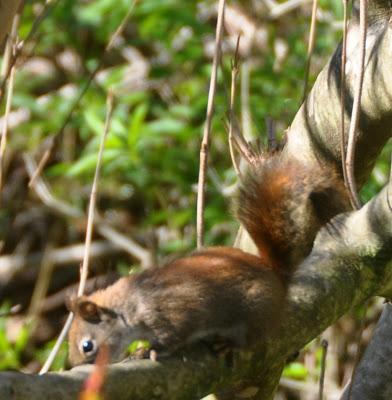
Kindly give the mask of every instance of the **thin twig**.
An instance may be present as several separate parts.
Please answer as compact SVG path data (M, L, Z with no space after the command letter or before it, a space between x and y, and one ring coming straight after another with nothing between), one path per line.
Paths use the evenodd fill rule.
M11 69L6 100L5 113L4 113L2 129L1 133L0 150L0 191L3 185L4 171L4 159L6 146L7 142L8 126L10 112L12 103L14 84L15 67L13 65ZM10 62L10 57L16 52L17 35L20 19L20 15L18 12L14 17L10 35L7 40L7 43L4 58L4 64L2 70L2 76Z
M234 59L232 63L231 74L231 88L230 101L229 138L229 148L233 166L236 172L237 176L240 176L240 170L239 166L237 162L236 155L234 149L233 126L233 120L232 116L234 116L234 110L236 91L238 72L238 59L239 53L240 35L238 35Z
M240 97L241 101L241 128L244 136L247 140L251 140L253 136L252 129L252 116L250 108L250 73L252 64L249 60L245 59L241 64L240 68L241 72L241 81L240 85L241 95Z
M71 120L73 115L91 84L104 63L105 55L112 49L118 38L122 33L131 15L138 0L133 0L126 14L118 27L109 40L96 66L89 76L87 80L80 90L80 91L72 104L60 128L56 134L52 136L48 147L45 151L38 164L37 168L29 182L29 187L32 187L34 181L42 172L57 146L59 141L63 134L66 127Z
M54 264L48 255L53 246L53 243L49 241L44 252L41 263L37 279L36 280L27 315L27 321L33 324L33 329L36 327L35 323L41 311L42 300L44 299L47 293L49 286L54 267Z
M356 139L358 127L361 102L361 98L363 83L365 65L366 47L367 19L367 0L360 0L359 27L360 35L359 42L361 47L359 69L354 92L354 98L348 137L347 153L345 166L346 170L347 180L346 184L349 191L350 200L354 209L358 209L362 206L358 195L355 177L354 169L355 155Z
M20 18L20 14L16 13L13 19L12 28L11 26L11 31L7 38L3 56L1 69L0 76L3 81L9 69L10 62L14 52L16 42L17 32L19 24Z
M317 16L318 0L313 0L312 12L308 46L307 59L305 72L304 83L303 95L302 102L304 102L307 96L309 80L311 61L314 49L316 34L317 20Z
M65 339L70 327L73 320L73 313L70 313L68 316L66 321L57 339L55 344L52 349L47 359L39 372L39 376L48 372L61 346L61 345Z
M0 149L0 191L3 185L4 171L4 160L5 152L7 141L8 125L8 121L11 108L12 102L14 83L14 77L15 69L16 68L12 67L9 82L6 100L5 114L4 114L1 134Z
M214 103L217 81L217 76L219 61L221 53L221 43L224 18L225 0L219 0L218 11L218 16L216 30L215 48L213 60L209 91L207 108L207 112L200 152L200 160L198 184L197 199L197 224L196 228L197 232L197 247L200 248L203 246L204 238L204 220L205 198L205 180L207 167L209 143L214 107Z
M343 0L343 35L342 44L341 67L341 84L340 91L341 113L341 134L340 149L342 164L342 169L344 178L344 182L347 182L346 165L345 167L346 159L346 147L345 126L345 122L346 84L346 67L347 45L348 14L347 10L348 8L348 0Z
M319 400L323 400L324 386L324 382L326 367L326 360L328 348L328 341L324 339L323 339L321 343L322 351L321 367L319 385Z
M276 151L277 151L278 147L279 147L277 139L275 122L272 118L268 117L266 117L267 139L268 137L268 152L272 153Z
M242 156L248 164L253 165L257 162L258 158L258 154L253 149L250 144L246 141L243 135L240 130L239 124L235 116L236 115L232 115L227 119L231 119L232 123L232 128L233 142ZM230 128L228 123L226 123L225 127L228 133Z
M303 5L311 1L312 0L288 0L283 3L279 3L275 2L276 5L271 9L269 15L267 16L271 19L277 19Z
M113 96L112 92L109 92L107 100L107 110L104 131L101 140L95 172L91 193L89 206L86 232L85 251L82 267L79 288L77 294L79 296L83 295L88 273L88 268L90 256L90 249L94 224L94 218L96 202L98 183L100 175L103 153L107 136L110 129L113 109Z
M18 44L15 54L11 58L8 67L5 71L0 87L0 105L2 102L6 83L10 76L11 70L15 64L18 58L23 51L26 46L35 35L40 25L49 13L50 10L57 4L58 0L46 0L45 4L42 9L39 15L35 19L31 28L24 41ZM21 10L19 10L17 14L21 14ZM23 2L20 4L23 5Z
M81 296L83 295L88 275L88 271L90 256L90 249L94 224L94 218L96 202L98 182L99 180L103 154L105 143L110 127L113 109L113 95L110 91L107 98L107 110L104 131L101 139L93 182L91 192L88 213L88 217L86 230L85 247L83 262L81 268L79 287L78 286L77 296ZM49 369L69 329L73 319L73 314L71 311L59 337L47 360L40 371L40 374L46 373ZM47 361L51 359L50 363Z
M35 252L27 255L21 254L4 255L0 256L0 282L4 285L11 281L16 275L20 273L28 267L32 267L36 270L35 265L39 264L42 260L44 256L48 262L52 263L55 267L60 266L68 265L72 263L79 263L82 261L84 252L84 244L74 244L67 246L58 248L46 249L45 252ZM99 240L92 242L90 256L96 258L100 258L118 253L124 249L112 242Z

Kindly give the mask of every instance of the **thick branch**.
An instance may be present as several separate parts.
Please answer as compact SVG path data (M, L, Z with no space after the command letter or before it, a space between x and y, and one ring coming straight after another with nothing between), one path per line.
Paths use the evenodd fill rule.
M389 20L392 13L390 2L378 1L370 1L366 51L365 72L361 103L361 111L356 151L355 168L358 183L363 184L368 177L380 151L392 133L392 60L390 56L392 33ZM341 73L341 46L339 46L329 62L320 73L314 86L306 101L297 114L289 131L286 152L289 158L301 156L311 162L325 158L334 162L339 168L341 164L340 149L340 95ZM359 45L358 22L355 17L350 24L347 40L346 89L345 113L346 131L348 131L352 106L355 77L359 72Z

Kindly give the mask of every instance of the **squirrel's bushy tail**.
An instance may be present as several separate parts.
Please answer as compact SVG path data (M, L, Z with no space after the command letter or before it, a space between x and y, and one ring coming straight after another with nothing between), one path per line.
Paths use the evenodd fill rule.
M260 256L265 264L287 272L298 264L310 252L316 234L320 227L336 214L347 209L348 205L346 191L342 180L332 168L322 167L318 170L311 169L298 160L285 161L279 152L268 156L260 156L259 160L253 163L241 181L236 206L236 213L240 221L248 232L257 246Z

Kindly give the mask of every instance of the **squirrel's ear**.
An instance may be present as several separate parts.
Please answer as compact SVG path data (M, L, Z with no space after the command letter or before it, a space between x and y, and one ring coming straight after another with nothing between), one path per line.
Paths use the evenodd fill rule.
M117 316L116 313L104 307L99 306L94 302L83 296L74 299L74 300L71 299L72 304L70 310L88 322L97 324L98 323L104 321L108 322Z
M95 303L85 299L81 298L78 302L76 312L84 319L89 322L94 323L99 323L101 320L101 314L100 307Z

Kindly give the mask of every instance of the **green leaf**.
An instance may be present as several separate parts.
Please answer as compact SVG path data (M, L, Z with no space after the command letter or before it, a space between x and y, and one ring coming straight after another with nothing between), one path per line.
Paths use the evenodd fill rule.
M149 341L143 340L135 340L137 341L133 341L128 347L128 350L129 354L134 354L137 350L142 349L148 350L151 348L151 344Z
M87 154L70 167L66 174L66 176L70 177L74 177L79 176L86 173L92 173L95 169L97 162L97 154ZM103 164L109 163L114 160L121 155L122 151L121 149L109 149L105 150L102 158Z
M305 380L308 374L308 370L307 369L302 363L298 362L292 362L287 365L284 369L283 374L284 377L288 377L294 379L301 380Z
M139 139L143 132L143 126L146 116L148 112L148 105L144 103L136 107L132 114L131 120L128 129L128 147L134 152L136 148L136 144L138 143Z

